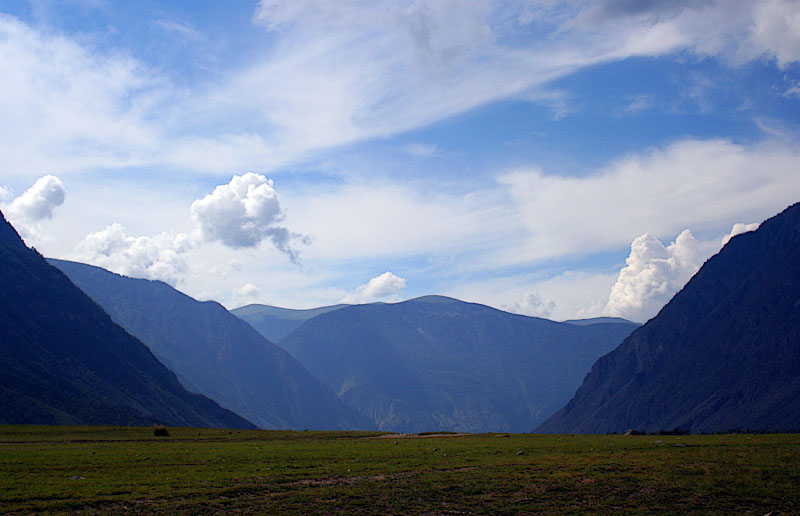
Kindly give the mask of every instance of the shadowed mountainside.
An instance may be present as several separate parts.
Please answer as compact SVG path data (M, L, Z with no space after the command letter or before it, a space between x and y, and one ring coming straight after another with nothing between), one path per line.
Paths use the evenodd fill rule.
M215 301L200 302L176 290L163 282L129 278L90 265L51 259L50 263L62 270L73 282L108 312L115 321L147 345L159 359L174 371L187 389L207 396L264 428L338 430L371 428L370 423L340 400L285 351L267 340L245 322L237 318Z
M369 417L382 430L409 432L444 430L479 432L486 431L529 431L567 401L596 358L612 349L636 327L632 324L596 324L583 327L512 314L488 307L439 296L428 296L400 303L350 306L318 315L302 324L280 343L318 378L350 405Z
M626 339L617 349L598 360L573 399L537 430L550 433L604 433L632 428L645 431L680 429L696 432L739 430L800 430L800 204L796 204L762 224L756 231L736 236L716 255L709 259L688 283L656 316Z
M0 362L0 424L89 424L144 425L158 423L176 426L198 426L252 428L250 423L201 395L189 393L181 386L174 374L161 364L145 346L113 322L105 312L35 251L26 247L16 232L0 213Z

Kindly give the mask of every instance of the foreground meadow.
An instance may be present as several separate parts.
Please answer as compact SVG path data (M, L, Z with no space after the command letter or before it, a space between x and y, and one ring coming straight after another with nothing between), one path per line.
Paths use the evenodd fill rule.
M170 437L154 437L153 428L0 426L0 514L56 513L123 513L192 514L200 513L349 514L591 514L615 512L622 514L670 513L675 514L800 514L800 435L614 436L473 435L380 437L375 433L248 431L170 428Z

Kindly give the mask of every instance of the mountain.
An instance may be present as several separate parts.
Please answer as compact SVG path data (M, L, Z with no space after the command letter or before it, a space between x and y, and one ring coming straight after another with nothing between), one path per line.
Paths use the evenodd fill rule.
M615 317L594 317L596 318L580 319L575 319L562 321L565 323L577 325L584 326L595 324L613 324L617 323L622 324L631 324L639 326L639 323L636 323L623 318Z
M343 403L285 351L264 338L250 326L213 301L199 302L162 282L129 278L90 265L58 260L49 260L94 300L119 324L147 345L160 360L174 371L187 390L203 394L264 428L281 429L348 429L371 428L369 422Z
M636 326L620 324L598 324L585 327L507 313L485 306L438 296L429 296L395 304L354 305L326 312L308 320L280 342L287 350L347 403L369 417L380 429L404 432L444 430L477 432L488 431L530 431L569 399L594 361L617 345Z
M344 304L301 310L289 309L259 304L252 304L231 310L233 314L248 323L266 338L273 342L278 342L293 331L307 320L323 313L340 309L351 305Z
M34 250L27 248L13 228L0 213L0 358L0 424L88 424L149 425L155 423L177 426L197 426L253 428L252 424L201 395L190 393L183 389L175 375L156 359L147 347L114 323L102 309L69 281L65 275L50 265Z
M716 255L709 259L688 283L655 317L631 334L616 350L599 359L571 401L536 430L541 432L562 433L570 432L593 433L619 432L630 428L651 432L678 428L693 432L709 432L733 430L800 430L800 204L796 204L762 224L756 231L736 236Z

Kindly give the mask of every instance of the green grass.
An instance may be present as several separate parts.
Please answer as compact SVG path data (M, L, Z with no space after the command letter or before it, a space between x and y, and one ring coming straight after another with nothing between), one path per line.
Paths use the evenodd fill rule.
M765 514L773 510L781 514L800 514L800 435L608 436L475 435L408 438L372 438L376 433L251 431L169 428L170 437L154 438L152 428L0 426L0 514L57 513L149 513L172 514L220 513L293 514L562 514Z

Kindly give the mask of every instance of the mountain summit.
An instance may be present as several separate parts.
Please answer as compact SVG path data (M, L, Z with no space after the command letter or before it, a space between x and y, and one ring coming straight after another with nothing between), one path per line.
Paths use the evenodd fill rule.
M800 430L800 206L799 202L763 223L756 231L735 236L718 254L709 259L688 283L655 317L633 333L615 350L597 361L572 400L537 430L551 433L605 433L632 428L645 431L681 429L693 432L708 432L734 430Z

